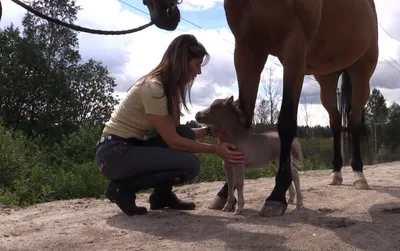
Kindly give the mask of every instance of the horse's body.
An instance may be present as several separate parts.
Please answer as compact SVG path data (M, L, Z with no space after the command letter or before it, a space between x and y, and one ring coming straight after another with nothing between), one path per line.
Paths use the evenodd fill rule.
M290 169L290 151L293 139L296 135L297 124L296 120L299 100L305 74L313 74L320 85L322 106L328 111L334 139L333 170L331 184L342 184L341 171L343 164L341 153L341 116L337 107L336 90L339 76L343 73L342 98L343 117L350 122L348 126L352 140L352 166L355 176L354 186L359 189L368 189L368 184L363 174L363 164L360 148L364 124L363 113L370 91L369 82L378 61L378 39L377 16L373 0L356 0L350 1L320 0L225 0L224 5L228 24L235 38L234 60L239 86L239 105L247 116L247 127L251 125L261 72L269 54L278 57L284 68L283 81L283 98L278 123L278 130L281 142L281 159L275 186L260 212L261 216L273 216L283 214L287 206L285 194L292 181L292 175ZM225 185L218 194L223 198L227 195Z

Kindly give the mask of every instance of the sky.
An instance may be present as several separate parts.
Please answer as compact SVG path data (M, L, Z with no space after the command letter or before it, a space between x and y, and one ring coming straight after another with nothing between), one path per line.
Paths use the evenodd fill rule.
M172 32L163 31L154 26L132 34L117 36L106 36L83 33L79 33L80 52L84 62L91 58L102 61L116 80L115 94L123 97L128 89L137 79L151 70L160 60L169 43L177 36L184 33L194 34L200 42L204 44L211 56L211 61L202 70L202 74L197 77L191 93L192 105L189 105L190 112L181 119L182 124L193 119L196 112L207 107L215 98L225 98L231 96L238 97L237 81L233 61L234 38L227 24L223 7L223 0L184 0L180 7L182 19L177 30ZM385 97L389 105L393 102L400 102L400 30L396 26L400 21L400 5L396 4L397 0L375 0L378 15L379 29L379 41L380 55L378 64L371 81L371 88L378 88ZM95 29L115 30L130 29L148 23L150 19L147 8L142 4L142 0L77 0L76 4L83 8L78 14L78 19L75 24ZM320 91L319 86L312 76L307 76L304 81L302 92L302 100L308 100L307 110L310 120L309 125L329 125L329 115L321 105L319 95ZM3 15L0 25L1 29L11 24L20 26L26 10L9 0L1 0L3 5ZM262 74L259 91L259 98L262 98L262 85L266 83L271 69L274 78L282 79L283 71L278 59L270 55ZM298 112L298 125L304 124L305 112L304 105L300 104ZM30 0L24 1L29 4Z

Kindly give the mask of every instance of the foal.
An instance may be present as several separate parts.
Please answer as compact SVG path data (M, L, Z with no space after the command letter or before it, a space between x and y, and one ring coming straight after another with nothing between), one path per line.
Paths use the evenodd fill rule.
M223 166L225 171L228 187L228 197L225 205L222 210L225 211L232 211L235 205L234 186L236 186L238 197L237 206L234 213L235 215L243 213L244 201L243 189L244 185L244 173L246 168L249 169L262 168L271 163L275 163L275 170L278 171L280 154L280 140L277 132L268 132L260 134L254 134L244 126L243 116L237 106L233 101L233 95L229 98L223 99L217 99L206 109L197 113L195 117L199 123L212 125L212 130L214 135L220 135L219 142L229 142L235 145L239 150L244 152L246 157L244 164L233 165L223 162ZM296 209L303 207L303 198L300 187L300 183L298 171L295 167L300 167L303 159L302 151L299 143L296 138L292 144L292 164L291 169L293 177L293 182L296 189L295 193L292 183L289 188L289 202L293 202L296 193Z

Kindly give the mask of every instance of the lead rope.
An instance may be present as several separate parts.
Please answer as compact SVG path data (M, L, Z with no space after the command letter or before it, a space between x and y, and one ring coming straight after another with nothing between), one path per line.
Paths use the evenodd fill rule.
M92 29L60 21L60 20L47 16L33 9L33 8L18 0L11 0L11 1L37 16L42 18L48 21L71 29L77 31L94 34L103 35L123 35L132 33L140 31L154 24L153 23L152 21L147 24L141 26L136 28L125 30L114 31L100 30ZM2 9L1 0L0 1L0 19L1 21L2 13Z

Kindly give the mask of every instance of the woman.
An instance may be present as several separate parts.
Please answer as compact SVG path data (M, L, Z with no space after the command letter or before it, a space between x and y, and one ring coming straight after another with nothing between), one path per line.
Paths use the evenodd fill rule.
M135 195L139 190L154 188L149 200L151 210L161 209L165 207L183 210L190 210L195 208L195 203L179 200L172 191L172 186L194 179L200 171L200 161L194 153L214 153L230 163L240 163L244 161L244 156L243 152L233 151L235 147L229 144L211 144L201 143L195 140L203 137L209 132L209 128L192 129L188 126L179 124L181 113L180 109L182 105L187 110L185 98L189 93L195 77L201 73L201 66L206 64L209 59L209 55L203 45L192 35L185 34L177 37L173 40L165 52L160 63L149 73L141 78L128 91L126 96L112 114L110 119L105 125L102 136L97 146L96 159L103 176L110 181L108 188L105 192L106 197L117 204L126 215L146 214L148 210L144 207L136 206Z

